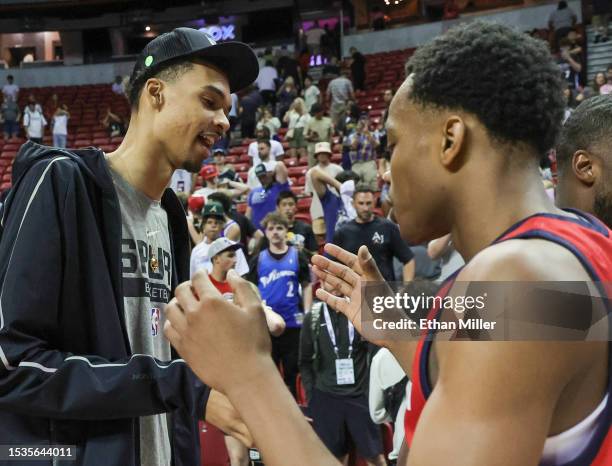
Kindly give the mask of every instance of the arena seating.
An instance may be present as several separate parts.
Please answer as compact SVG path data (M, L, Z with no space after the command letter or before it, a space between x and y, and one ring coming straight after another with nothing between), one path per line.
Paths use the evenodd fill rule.
M113 112L127 119L129 118L129 106L126 99L113 93L109 84L80 86L33 88L21 88L19 103L20 108L24 108L29 95L33 94L44 110L45 115L50 119L53 94L57 94L59 104L67 104L71 115L69 124L68 147L77 148L95 146L107 152L113 151L121 143L122 137L111 137L99 121L104 118L109 105ZM389 88L396 89L404 79L404 66L407 58L413 53L414 49L403 50L367 55L367 78L366 83L367 91L357 91L356 95L359 107L368 112L374 123L378 123L385 109L382 97L383 90ZM298 210L301 219L309 220L310 197L304 197L305 174L307 169L307 158L287 160L292 189L300 199ZM25 140L21 138L14 141L4 141L0 139L0 190L8 189L11 183L12 162L20 146ZM245 182L251 160L247 153L248 146L253 140L245 139L230 149L227 161L233 164L238 174ZM334 139L332 161L340 164L342 147L338 139ZM47 128L43 143L52 145L52 136ZM283 140L286 130L282 127L278 134L285 147L287 143ZM242 212L246 211L246 205L242 202L237 209Z

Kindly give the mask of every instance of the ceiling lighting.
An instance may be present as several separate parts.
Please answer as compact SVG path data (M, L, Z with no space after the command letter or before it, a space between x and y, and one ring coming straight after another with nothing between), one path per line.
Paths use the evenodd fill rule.
M145 29L145 31L149 32L150 30L151 32L151 28L150 26L146 26Z

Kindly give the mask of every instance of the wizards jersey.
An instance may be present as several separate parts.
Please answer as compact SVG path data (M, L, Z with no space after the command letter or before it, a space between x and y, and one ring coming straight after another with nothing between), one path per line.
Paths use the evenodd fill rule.
M267 248L260 253L258 263L258 287L262 297L273 310L282 316L289 328L301 327L301 318L299 283L298 277L299 265L298 249L290 246L287 253L279 260L271 256Z
M567 209L579 217L578 219L554 214L536 214L518 222L496 240L493 244L512 239L541 239L551 241L564 247L574 254L588 273L592 281L598 284L604 297L612 298L610 287L612 280L612 232L602 222L587 214L575 210ZM597 418L593 434L576 459L563 462L556 466L612 466L612 374L612 341L609 341L609 359L607 400L600 414ZM427 371L434 330L425 333L418 344L413 366L412 375L411 410L406 412L404 419L406 442L410 445L421 413L432 390ZM437 295L443 297L448 294L459 272L459 270L445 281ZM429 319L435 318L440 311L435 308L430 311ZM612 319L609 318L610 336L612 336Z

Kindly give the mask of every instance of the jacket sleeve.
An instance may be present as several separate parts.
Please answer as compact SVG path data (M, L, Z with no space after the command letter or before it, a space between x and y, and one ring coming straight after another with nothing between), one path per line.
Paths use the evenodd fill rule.
M67 225L73 225L72 236L84 233L82 218L66 218L74 215L76 168L60 156L45 163L39 162L32 166L20 182L2 220L2 237L0 241L0 409L17 414L50 418L88 420L136 417L183 409L199 417L203 416L209 392L182 360L160 361L146 355L137 355L121 360L109 360L94 354L74 354L60 348L71 337L59 323L67 310L62 308L62 289L66 290L63 274L64 262L68 260L62 252L70 237ZM108 309L116 308L114 296L108 296ZM82 285L70 283L73 290Z
M311 325L312 312L307 312L305 315L300 334L299 361L299 368L302 379L302 383L306 393L307 400L310 401L315 381L315 375L312 358L313 356L314 350L312 338Z

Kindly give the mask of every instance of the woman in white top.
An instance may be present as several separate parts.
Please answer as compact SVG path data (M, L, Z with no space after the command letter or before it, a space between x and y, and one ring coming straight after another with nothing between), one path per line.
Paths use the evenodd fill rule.
M67 106L64 104L55 111L53 117L52 124L53 146L60 148L66 148L67 136L67 126L70 115L68 111Z
M307 143L304 137L304 129L310 119L310 115L308 114L304 100L301 98L296 98L283 118L283 122L288 124L288 130L285 136L285 140L289 142L290 148L288 152L289 157L295 157L297 148L297 153L298 157L306 157L306 151Z
M29 139L41 145L44 132L44 128L47 124L46 120L39 105L32 101L30 101L24 111L23 124L25 130L28 138Z

